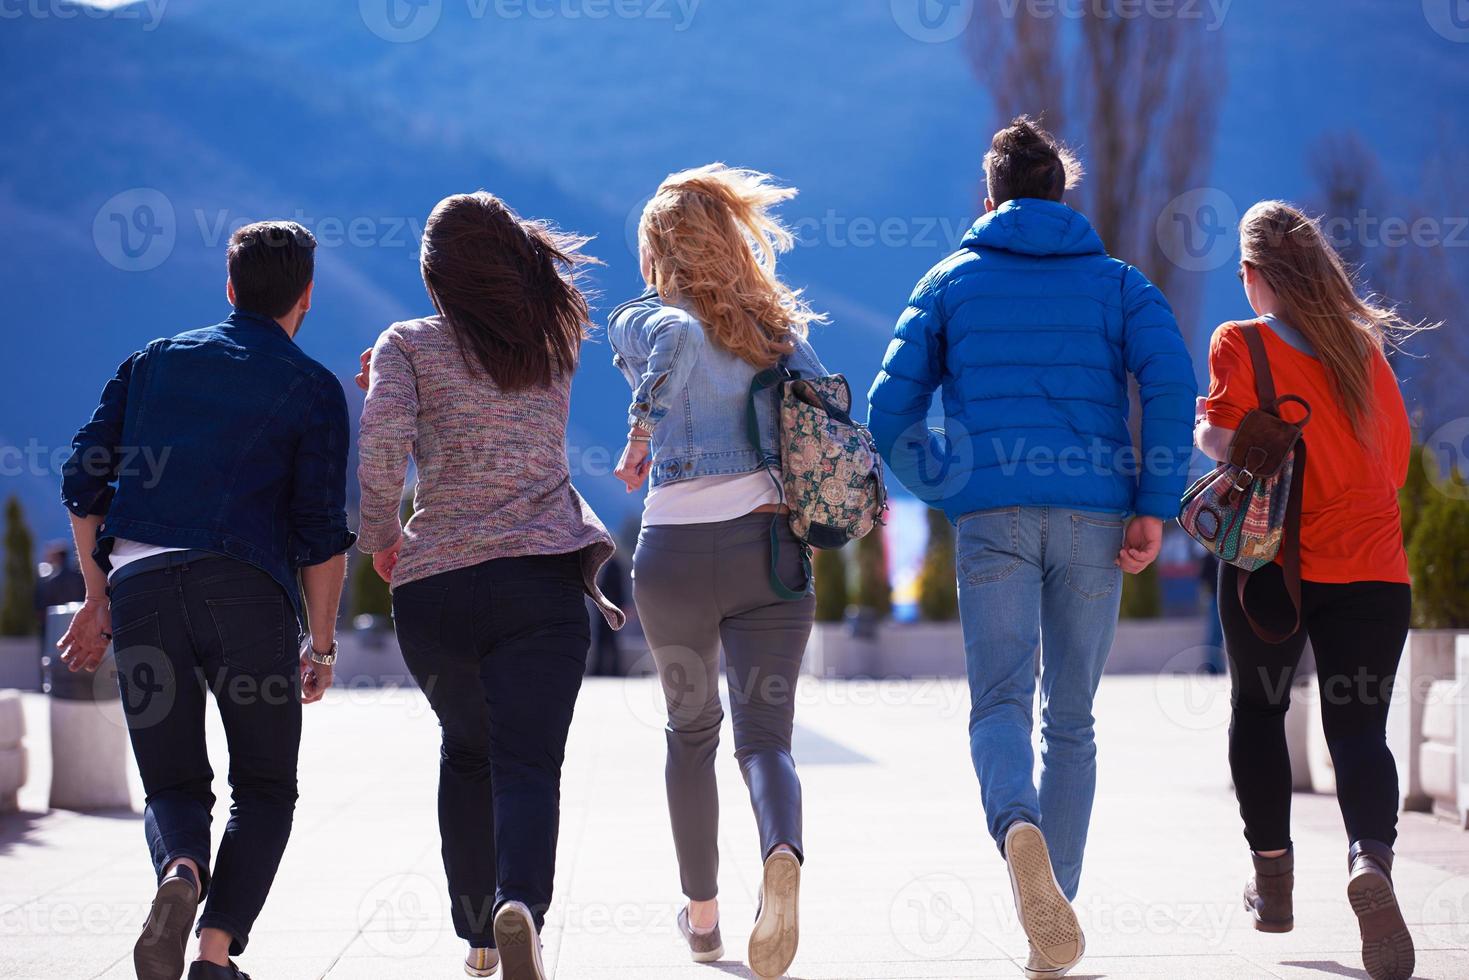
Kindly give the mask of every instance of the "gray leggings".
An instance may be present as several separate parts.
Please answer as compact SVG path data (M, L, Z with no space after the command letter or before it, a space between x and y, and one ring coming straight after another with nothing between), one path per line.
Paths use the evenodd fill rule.
M784 843L803 855L800 784L790 752L797 680L814 616L814 597L783 602L770 586L770 514L753 514L721 523L646 527L641 533L634 559L634 597L663 685L668 710L666 782L670 814L684 894L693 901L708 901L718 896L718 810L715 757L723 714L718 687L720 645L725 653L736 755L749 791L761 839L762 858ZM781 581L796 588L801 580L800 547L781 518Z

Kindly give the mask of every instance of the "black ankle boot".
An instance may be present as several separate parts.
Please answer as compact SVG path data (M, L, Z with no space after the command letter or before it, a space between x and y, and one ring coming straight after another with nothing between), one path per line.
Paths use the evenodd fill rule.
M222 966L205 961L198 960L191 965L188 975L188 980L250 980L249 975L242 971L231 961L228 966Z
M1359 922L1364 967L1372 980L1409 980L1415 965L1414 944L1400 910L1391 881L1393 853L1390 847L1382 842L1365 840L1354 843L1349 850L1349 900Z
M1252 914L1255 930L1272 933L1284 933L1293 930L1293 901L1294 867L1293 850L1287 850L1284 855L1272 858L1262 857L1252 852L1254 874L1246 885L1244 896L1245 909Z

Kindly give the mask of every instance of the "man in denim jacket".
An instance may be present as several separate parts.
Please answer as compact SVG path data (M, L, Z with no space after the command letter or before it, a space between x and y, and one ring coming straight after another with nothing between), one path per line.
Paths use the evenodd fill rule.
M957 522L960 601L971 691L970 740L989 831L1007 858L1021 919L1032 946L1027 977L1060 977L1079 961L1085 944L1069 901L1076 896L1095 786L1092 702L1116 628L1123 572L1140 573L1158 556L1164 521L1176 515L1187 476L1196 377L1165 297L1135 268L1108 256L1086 218L1061 202L1076 161L1049 135L1023 117L997 134L985 164L990 199L960 248L918 283L870 394L871 430L892 471L917 495ZM1037 645L1041 646L1042 775L1036 788L1031 743ZM1142 453L1138 456L1128 423L1128 374L1139 380L1142 408ZM945 428L931 433L926 422L933 393L942 388Z
M96 670L112 639L133 749L146 792L145 830L160 885L133 957L142 980L177 980L183 973L188 936L201 900L199 959L190 967L189 980L229 980L240 975L228 957L243 952L291 832L303 703L317 701L331 684L337 614L350 544L345 505L349 429L346 401L338 379L302 352L293 341L311 304L315 241L307 230L291 222L263 222L237 230L229 242L227 293L235 311L222 323L153 342L123 362L90 422L78 432L63 472L63 501L70 510L87 599L59 646L71 670ZM231 815L211 869L212 771L206 748L204 717L207 690L213 691L230 746Z

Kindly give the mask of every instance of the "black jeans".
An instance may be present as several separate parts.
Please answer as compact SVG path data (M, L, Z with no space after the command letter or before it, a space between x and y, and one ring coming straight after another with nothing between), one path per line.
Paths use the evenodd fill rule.
M438 716L442 732L438 806L442 849L456 934L478 947L493 946L493 913L508 900L527 904L540 926L551 900L559 822L560 780L566 740L586 665L590 635L578 554L498 559L402 585L393 592L394 617L404 660Z
M132 746L146 792L145 833L159 877L173 860L188 858L197 863L207 897L198 928L220 928L233 936L232 953L240 954L271 887L291 830L297 794L297 763L301 729L298 653L299 625L292 604L281 587L265 572L234 559L176 556L162 569L135 574L111 589L115 657ZM212 874L210 868L213 773L205 744L205 706L212 690L227 738L232 806Z
M1219 600L1233 685L1229 757L1247 841L1256 852L1290 847L1291 770L1284 725L1294 674L1309 635L1317 667L1325 735L1335 770L1338 799L1350 841L1375 840L1392 846L1396 837L1398 790L1396 769L1385 735L1392 690L1410 622L1411 588L1406 584L1367 581L1341 584L1302 582L1302 628L1282 644L1268 644L1257 637L1246 620L1237 595L1238 569L1225 563L1220 574ZM1255 572L1247 585L1246 602L1261 625L1282 629L1289 625L1292 614L1280 566L1271 564Z

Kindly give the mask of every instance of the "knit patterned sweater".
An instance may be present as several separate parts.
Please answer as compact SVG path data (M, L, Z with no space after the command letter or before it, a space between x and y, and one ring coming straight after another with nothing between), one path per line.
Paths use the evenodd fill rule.
M438 316L390 325L375 344L359 442L361 521L358 545L365 554L388 550L402 533L403 541L392 587L499 558L580 553L585 588L613 628L621 628L626 617L596 586L597 573L616 548L607 530L571 484L565 445L571 386L571 376L557 378L550 386L504 394L490 379L469 367L448 327ZM418 476L411 519L405 527L400 520L400 507L410 456Z

